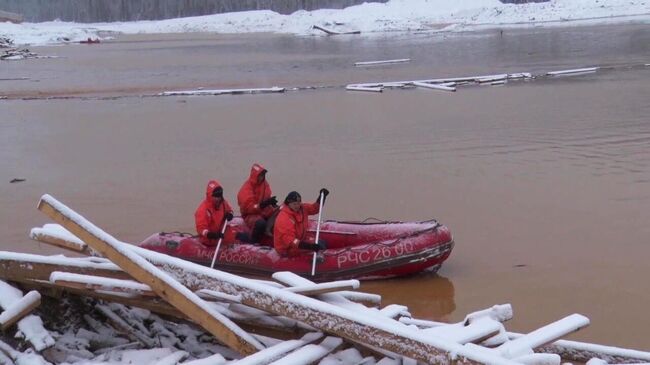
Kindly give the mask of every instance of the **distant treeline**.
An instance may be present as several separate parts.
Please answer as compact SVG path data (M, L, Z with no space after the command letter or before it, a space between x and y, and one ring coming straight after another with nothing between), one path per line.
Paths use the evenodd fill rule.
M389 0L0 0L0 10L22 14L25 20L31 22L38 22L58 19L66 21L85 22L104 22L164 19L239 11L269 9L284 14L289 14L298 10L311 10L327 8L342 8L367 2L385 2Z

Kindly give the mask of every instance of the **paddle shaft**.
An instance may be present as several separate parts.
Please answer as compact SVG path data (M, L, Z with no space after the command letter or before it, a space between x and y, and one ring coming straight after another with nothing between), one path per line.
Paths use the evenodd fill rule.
M321 191L319 199L319 212L317 226L315 240L315 244L318 244L319 236L320 232L320 228L322 213L323 207L324 195ZM317 252L313 252L312 268L311 275L314 276L315 274L316 261L317 257Z
M218 241L217 247L216 247L214 255L212 260L211 267L212 268L214 268L214 266L219 250L221 244L224 236L227 225L228 222L225 219L224 222L223 227L221 231L221 236Z

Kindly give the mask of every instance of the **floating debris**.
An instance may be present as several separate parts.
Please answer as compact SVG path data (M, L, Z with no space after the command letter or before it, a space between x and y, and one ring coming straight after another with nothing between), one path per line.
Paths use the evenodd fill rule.
M431 83L421 82L415 81L417 82L413 82L413 85L424 88L440 90L454 92L456 91L455 83L452 82L448 83L435 84Z
M317 25L313 25L312 27L313 29L317 29L322 31L329 35L337 35L356 34L360 34L361 32L357 30L355 31L348 31L342 32L336 31Z
M547 75L551 76L568 75L573 75L591 73L596 72L601 67L589 67L591 68L586 68L574 69L555 71L547 72Z
M174 91L169 91L163 92L157 95L164 96L195 95L199 96L204 95L224 95L229 94L233 95L242 94L274 93L281 93L285 91L285 88L279 87L273 87L269 88L261 88L239 89L225 89L203 90L202 89L196 90Z
M376 92L382 92L383 90L383 86L371 87L371 86L351 85L347 85L345 90L355 91Z
M410 57L405 59L381 60L379 61L370 61L358 62L354 63L354 66L367 66L382 65L387 64L404 63L409 62L411 61Z

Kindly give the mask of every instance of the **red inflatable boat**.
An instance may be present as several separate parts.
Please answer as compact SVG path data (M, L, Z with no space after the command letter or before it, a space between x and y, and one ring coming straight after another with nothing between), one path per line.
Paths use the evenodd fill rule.
M451 233L448 228L434 220L419 222L380 222L374 223L326 221L321 223L320 238L327 243L327 249L318 253L315 277L311 275L312 253L306 251L305 255L290 258L282 257L266 242L260 245L241 243L226 245L222 244L215 265L216 269L247 276L268 277L276 271L289 271L316 281L326 281L346 279L380 279L408 275L424 271L435 273L450 254L454 244ZM139 246L204 265L210 266L216 248L204 246L193 235L175 232L154 234L142 242ZM236 218L230 223L239 231L245 232L247 229L240 218ZM316 221L310 221L310 235L315 236Z

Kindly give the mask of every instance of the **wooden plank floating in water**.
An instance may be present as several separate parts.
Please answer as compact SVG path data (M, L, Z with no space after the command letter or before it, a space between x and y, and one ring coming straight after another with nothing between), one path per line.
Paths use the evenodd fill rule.
M574 69L555 71L547 72L547 75L554 76L562 75L579 74L592 73L597 71L600 67L593 67L589 68L586 68Z
M157 294L204 328L214 336L234 350L244 354L251 354L265 347L228 319L208 307L205 302L185 287L181 286L166 274L107 234L48 195L44 195L38 205L38 209L63 226L69 231L100 252L142 283L147 283Z
M354 66L369 66L380 65L389 64L404 63L412 61L409 57L404 59L380 60L378 61L370 61L356 62L355 61Z
M414 86L425 88L439 90L454 92L456 91L456 87L449 85L453 85L452 83L446 84L436 84L421 82L415 81L413 84Z
M260 88L238 89L224 89L202 90L193 90L173 91L169 91L163 92L158 95L162 96L196 96L219 95L224 95L228 94L232 95L245 94L272 93L282 93L287 89L280 87L272 87L270 88Z
M354 91L374 92L381 92L383 91L383 87L371 87L355 85L347 85L345 90Z

